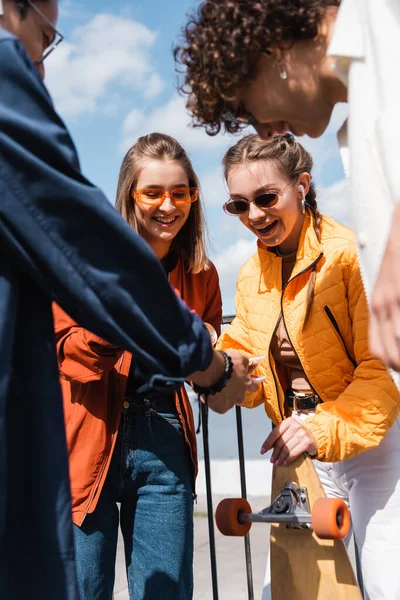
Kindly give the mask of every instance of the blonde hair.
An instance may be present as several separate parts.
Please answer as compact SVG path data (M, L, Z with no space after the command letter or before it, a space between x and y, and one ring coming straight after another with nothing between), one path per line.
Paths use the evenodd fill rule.
M135 211L135 201L130 193L135 190L141 170L147 160L169 161L176 161L180 163L186 172L190 187L199 188L199 181L188 156L183 147L171 136L159 133L151 133L139 138L137 142L130 148L123 159L119 175L115 206L122 216L132 227L136 231L140 233L138 220ZM191 209L187 220L174 239L171 248L182 257L188 271L196 273L208 268L208 259L206 255L206 227L199 193L199 199L191 205Z
M310 174L313 166L313 160L311 156L305 149L290 133L282 135L273 135L267 140L263 140L256 134L246 136L228 150L223 157L223 164L226 181L232 168L247 163L262 161L273 161L281 172L291 182L302 173L306 172ZM312 214L314 227L318 240L321 241L321 224L322 218L317 205L315 187L311 181L309 189L305 197L306 206ZM307 306L303 329L306 325L310 315L314 293L316 274L315 265L311 273L307 293Z

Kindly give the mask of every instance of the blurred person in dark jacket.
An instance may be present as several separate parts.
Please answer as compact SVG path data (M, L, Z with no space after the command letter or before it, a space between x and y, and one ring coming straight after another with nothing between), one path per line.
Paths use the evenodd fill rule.
M69 600L78 598L75 577L70 498L61 395L58 378L51 305L52 299L85 328L135 354L145 391L149 389L175 390L188 378L211 393L210 406L222 413L243 398L245 387L251 384L246 359L234 351L225 355L212 350L208 333L200 319L177 298L156 256L123 220L100 191L82 176L74 145L43 84L44 60L63 38L56 29L57 1L0 0L0 581L1 597L8 600L26 598Z

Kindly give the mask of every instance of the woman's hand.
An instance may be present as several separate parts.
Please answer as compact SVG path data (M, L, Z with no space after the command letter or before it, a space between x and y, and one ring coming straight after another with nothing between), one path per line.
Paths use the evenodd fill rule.
M226 387L220 392L208 397L208 406L216 412L222 414L228 411L235 405L243 402L245 394L249 389L252 383L252 379L249 371L253 367L249 365L249 359L236 350L225 350L232 360L233 368L232 374Z
M265 377L259 378L254 377L252 374L258 365L258 362L253 359L249 359L236 350L225 350L232 360L233 366L233 370L232 375L226 387L220 393L208 396L208 406L216 412L222 414L228 411L235 405L242 403L246 393L257 391L260 382L266 379Z
M258 365L256 360L248 358L236 350L226 349L225 352L230 356L233 366L232 374L225 388L219 393L208 396L208 406L216 412L222 414L231 409L234 405L243 403L246 392L256 392L260 382L266 379L263 377L254 377L252 374ZM211 385L220 378L224 370L225 362L220 352L215 351L213 360L209 368L205 371L192 374L189 379L202 387L207 387Z
M300 455L305 452L309 453L311 456L315 456L318 450L316 441L313 435L302 425L295 418L289 417L272 430L272 431L262 445L260 453L264 454L273 447L273 452L271 458L271 462L276 466L289 464Z

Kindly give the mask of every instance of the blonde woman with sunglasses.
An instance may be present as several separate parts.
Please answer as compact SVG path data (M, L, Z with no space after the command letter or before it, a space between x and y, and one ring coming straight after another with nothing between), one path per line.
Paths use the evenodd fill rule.
M54 310L59 365L63 390L71 482L73 515L78 581L81 597L87 600L112 600L118 530L120 524L124 539L126 566L130 597L134 600L188 600L192 597L193 579L193 502L197 469L196 437L190 403L183 386L178 393L162 391L144 395L136 392L141 383L132 355L81 328L56 306ZM198 179L186 153L176 140L166 135L154 133L142 137L126 154L121 167L117 193L116 208L133 228L146 240L162 263L172 285L188 306L219 334L222 317L222 304L217 271L205 254L204 227ZM149 278L141 283L151 291L152 282Z
M366 599L395 600L400 597L400 578L398 569L400 518L400 469L399 392L383 364L372 356L368 348L368 310L359 270L355 240L351 230L320 214L311 177L312 158L290 133L264 141L255 135L247 136L227 151L223 161L230 197L224 207L228 214L236 216L257 237L257 252L242 268L237 282L236 317L217 343L220 349L234 348L252 356L266 356L256 370L257 375L266 377L256 392L247 394L246 406L250 408L262 405L275 426L261 446L261 455L272 449L271 462L276 465L288 464L305 451L315 458L315 466L328 496L344 498L351 510L353 529L361 557ZM268 572L264 600L270 597Z

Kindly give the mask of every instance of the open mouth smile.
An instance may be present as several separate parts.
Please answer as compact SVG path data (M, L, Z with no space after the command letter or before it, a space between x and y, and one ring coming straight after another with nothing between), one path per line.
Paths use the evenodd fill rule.
M268 237L271 235L273 235L276 229L278 224L278 220L275 220L263 226L254 226L254 228L258 235Z
M153 217L151 218L159 224L165 226L170 226L176 222L179 218L177 215L176 216L168 217L163 217L159 216Z

